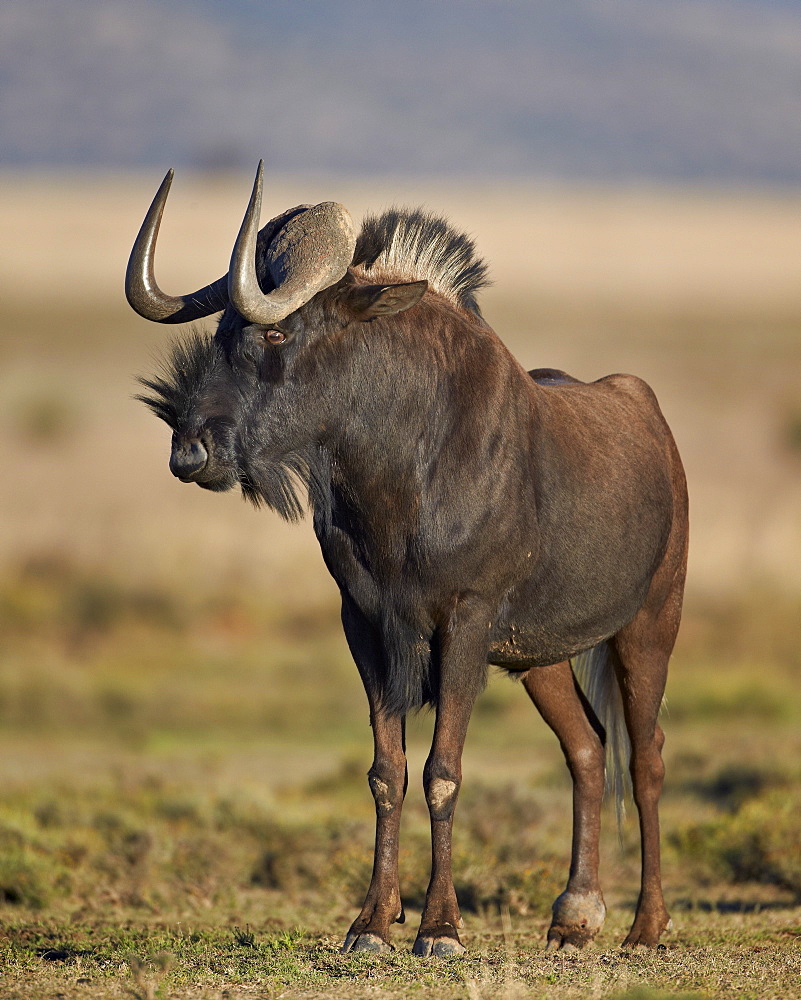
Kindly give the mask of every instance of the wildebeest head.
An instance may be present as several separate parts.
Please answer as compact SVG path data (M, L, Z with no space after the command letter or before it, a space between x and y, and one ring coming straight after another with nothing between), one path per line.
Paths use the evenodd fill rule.
M300 205L283 213L258 231L263 168L260 164L252 196L225 276L187 296L171 296L161 291L154 277L155 245L173 174L169 171L154 199L135 242L126 274L126 295L131 306L142 316L158 323L185 323L224 310L217 336L212 339L196 333L176 345L162 375L142 382L151 394L139 397L173 429L170 469L178 478L212 489L228 489L242 479L236 460L236 428L240 417L248 367L235 361L252 360L254 342L270 346L280 337L272 328L320 292L343 277L353 256L355 237L350 214L339 204Z
M337 202L292 208L258 229L262 189L262 165L235 245L228 274L190 295L174 297L161 292L155 280L153 263L156 239L172 177L170 170L154 200L134 245L126 278L126 292L130 305L146 319L169 324L198 319L224 310L213 338L195 332L175 346L160 378L141 380L150 393L139 397L173 429L170 469L176 477L214 491L240 485L249 500L268 503L286 517L298 517L303 510L294 488L298 479L313 490L321 464L320 442L325 432L325 399L332 382L321 369L321 352L309 349L348 326L405 310L419 300L427 288L427 281L375 284L349 270L357 245L350 214Z

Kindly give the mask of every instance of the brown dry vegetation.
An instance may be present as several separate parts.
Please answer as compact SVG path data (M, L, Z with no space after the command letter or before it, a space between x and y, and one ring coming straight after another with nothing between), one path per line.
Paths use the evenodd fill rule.
M693 509L693 551L686 617L668 688L664 822L666 893L677 928L655 953L618 951L637 894L636 824L629 818L617 843L609 814L602 871L611 916L600 940L588 954L553 958L541 953L550 902L566 875L570 792L558 748L516 686L496 675L480 702L468 741L455 847L457 882L467 921L468 959L424 963L408 955L427 875L426 818L418 779L431 719L416 719L411 732L411 792L404 829L402 883L410 921L396 931L397 952L388 960L340 958L335 950L369 877L371 802L364 777L371 751L363 696L339 631L335 593L306 524L290 527L231 496L210 495L172 480L166 466L169 433L132 400L134 374L149 371L169 332L130 315L120 293L124 259L157 179L6 179L0 194L0 398L2 490L0 540L0 983L5 996L352 996L520 997L801 996L801 858L797 822L801 798L801 645L801 256L798 252L799 198L749 195L463 188L272 183L268 209L333 196L360 213L392 203L426 202L472 232L492 266L495 285L485 296L485 315L524 364L562 367L585 379L628 369L654 385L686 459ZM168 290L196 287L224 270L249 183L179 177L165 223L159 277Z

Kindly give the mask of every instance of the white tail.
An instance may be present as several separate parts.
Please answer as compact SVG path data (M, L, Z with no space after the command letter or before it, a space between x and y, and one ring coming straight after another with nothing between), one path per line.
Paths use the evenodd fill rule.
M605 780L606 794L614 796L619 828L625 814L625 798L631 795L631 781L629 767L631 750L629 736L626 728L621 694L614 667L613 658L608 642L604 642L572 658L571 664L575 677L606 733L605 760Z

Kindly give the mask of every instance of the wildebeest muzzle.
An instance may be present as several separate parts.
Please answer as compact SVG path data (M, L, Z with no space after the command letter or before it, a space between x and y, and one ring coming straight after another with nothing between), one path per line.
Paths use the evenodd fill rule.
M169 466L170 470L174 476L185 482L194 482L199 474L206 468L209 458L208 450L202 440L198 438L189 438L175 434L173 435Z

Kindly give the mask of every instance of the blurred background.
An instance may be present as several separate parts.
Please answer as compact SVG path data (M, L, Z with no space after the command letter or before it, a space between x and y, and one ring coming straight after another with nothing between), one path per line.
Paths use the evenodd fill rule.
M136 375L152 373L175 332L141 320L128 309L121 289L129 248L164 171L178 168L159 243L158 281L170 293L186 292L224 274L258 159L266 160L265 218L302 201L341 200L355 216L394 204L425 205L472 234L495 282L482 298L485 316L525 367L555 366L589 381L616 370L640 374L654 387L686 461L692 505L692 548L686 617L668 692L668 748L676 784L698 815L713 817L732 788L754 794L797 779L801 508L801 13L797 0L447 0L443 2L240 0L13 0L0 5L0 658L0 778L27 808L50 788L102 785L155 774L199 798L235 787L268 810L281 789L332 772L364 774L370 758L366 705L339 631L337 594L323 567L309 523L289 527L270 512L254 512L235 495L211 495L175 480L168 472L169 431L133 400ZM477 710L467 772L529 783L563 770L557 748L515 686L495 677ZM412 727L412 755L421 755L426 719ZM361 776L359 804L369 819L371 802Z

